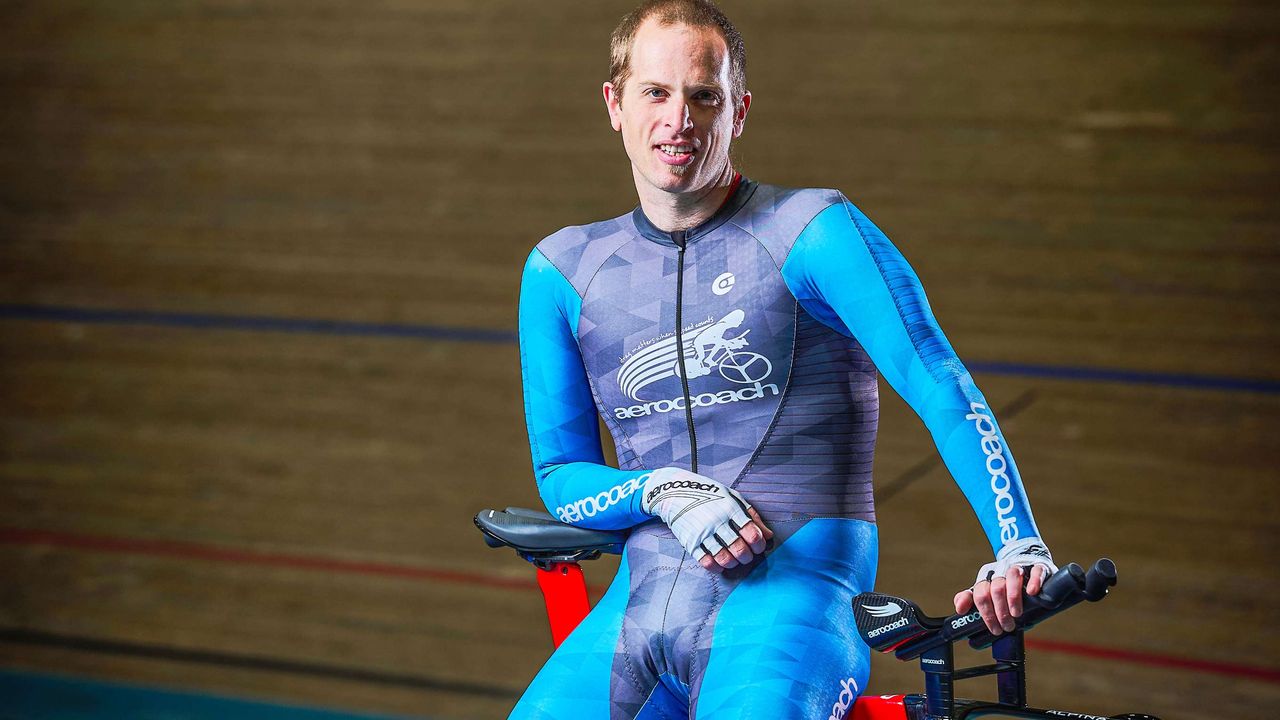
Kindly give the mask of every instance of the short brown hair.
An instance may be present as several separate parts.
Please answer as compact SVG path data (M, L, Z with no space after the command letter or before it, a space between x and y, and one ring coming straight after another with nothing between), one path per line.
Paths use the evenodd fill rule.
M698 27L711 27L719 30L729 50L731 89L735 106L745 93L745 72L746 58L745 43L737 29L724 13L709 0L647 0L638 7L623 17L611 35L610 56L610 81L619 97L630 74L631 52L636 33L641 25L651 17L656 16L660 24L666 26L682 24Z

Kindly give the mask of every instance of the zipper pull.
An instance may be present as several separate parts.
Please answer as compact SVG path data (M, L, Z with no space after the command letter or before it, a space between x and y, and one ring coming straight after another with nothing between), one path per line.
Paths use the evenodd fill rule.
M687 230L681 230L671 232L671 237L674 243L683 251L686 249L686 238Z

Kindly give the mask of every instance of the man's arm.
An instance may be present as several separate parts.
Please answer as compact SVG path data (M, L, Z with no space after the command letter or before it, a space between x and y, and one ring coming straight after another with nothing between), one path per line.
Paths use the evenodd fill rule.
M936 323L917 277L904 258L874 224L846 200L822 211L800 235L782 268L785 280L806 311L832 328L859 340L885 379L924 421L947 467L976 514L998 559L1018 557L1031 545L1043 547L1016 466L992 410ZM1002 622L1011 605L1019 614L1022 594L1005 590L1003 579L999 585L1007 600L996 608ZM1028 591L1038 591L1038 576ZM1044 566L1053 567L1046 551Z
M530 255L523 271L519 307L519 340L526 421L536 480L541 498L550 512L566 523L597 529L624 529L651 519L640 507L641 493L647 470L624 471L605 465L596 410L576 339L581 300L564 275L536 248Z

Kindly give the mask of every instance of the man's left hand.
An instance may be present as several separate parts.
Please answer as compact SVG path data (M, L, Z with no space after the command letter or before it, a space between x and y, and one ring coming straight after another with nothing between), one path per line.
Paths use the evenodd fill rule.
M1057 570L1049 551L1038 538L1028 538L1002 549L996 561L983 566L973 586L956 594L954 604L957 613L966 613L976 606L989 631L996 636L1015 629L1015 619L1022 615L1024 578L1029 578L1024 589L1029 596L1038 594L1045 579Z

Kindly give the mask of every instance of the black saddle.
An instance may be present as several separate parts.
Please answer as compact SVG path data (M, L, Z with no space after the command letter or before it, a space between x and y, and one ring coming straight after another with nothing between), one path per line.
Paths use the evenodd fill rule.
M573 562L596 559L603 553L619 554L627 537L624 532L594 530L572 526L559 521L547 513L523 508L509 507L504 511L484 509L474 517L474 522L484 535L486 544L493 548L512 547L522 558L540 567L547 567L554 562Z

